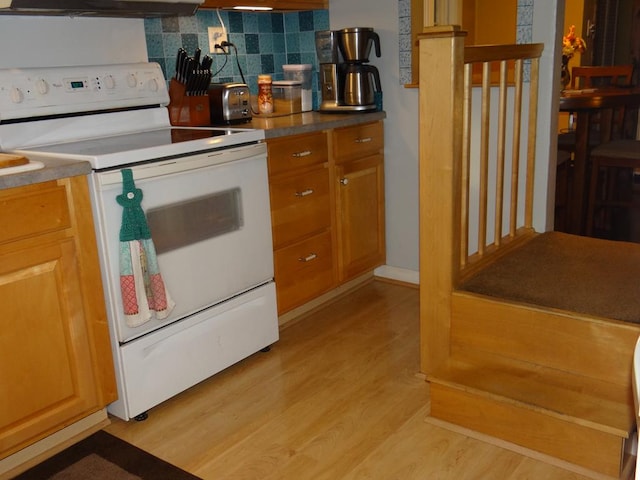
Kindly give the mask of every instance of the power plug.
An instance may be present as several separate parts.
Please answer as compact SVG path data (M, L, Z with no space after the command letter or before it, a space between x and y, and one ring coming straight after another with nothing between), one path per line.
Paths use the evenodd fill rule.
M228 40L226 32L222 27L208 27L209 49L211 53L228 53L228 50L226 50L222 47ZM219 51L222 50L222 52Z

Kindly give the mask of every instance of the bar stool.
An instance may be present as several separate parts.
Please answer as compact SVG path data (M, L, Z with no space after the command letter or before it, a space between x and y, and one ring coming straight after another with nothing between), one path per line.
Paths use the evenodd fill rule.
M632 206L633 196L633 189L634 169L640 169L640 140L633 140L623 139L604 143L594 148L591 153L591 168L586 229L587 236L592 236L596 226L596 214L600 221L608 222L614 209L628 209ZM628 175L627 191L620 191L618 172Z

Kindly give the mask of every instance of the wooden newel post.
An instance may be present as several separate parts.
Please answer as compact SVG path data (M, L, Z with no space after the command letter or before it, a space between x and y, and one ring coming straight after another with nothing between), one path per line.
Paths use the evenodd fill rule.
M463 146L463 122L464 88L462 75L455 75L464 68L464 39L466 32L461 31L459 26L428 27L419 37L420 66L419 79L419 128L420 146L419 150L420 206L420 278L421 372L428 375L448 358L450 347L450 293L459 271L460 253L454 246L460 244L459 239L461 234L459 197L461 169L459 163Z

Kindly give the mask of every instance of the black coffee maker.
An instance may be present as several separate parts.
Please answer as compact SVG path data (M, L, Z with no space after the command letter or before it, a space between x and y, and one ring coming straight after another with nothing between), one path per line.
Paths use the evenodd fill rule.
M369 64L369 55L374 45L377 58L381 56L379 35L371 28L356 27L333 31L316 32L316 45L320 66L320 80L322 99L319 110L326 112L359 112L380 110L382 94L380 78L377 68Z

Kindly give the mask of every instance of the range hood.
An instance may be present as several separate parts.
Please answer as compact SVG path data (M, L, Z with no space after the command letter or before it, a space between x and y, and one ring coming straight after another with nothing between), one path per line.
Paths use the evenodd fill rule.
M139 18L184 15L193 15L203 0L179 0L175 1L167 0L0 0L0 14L11 15L40 15L106 17L132 17Z

